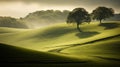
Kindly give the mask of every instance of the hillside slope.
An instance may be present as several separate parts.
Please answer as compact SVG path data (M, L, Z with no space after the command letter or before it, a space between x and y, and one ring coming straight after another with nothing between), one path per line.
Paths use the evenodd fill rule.
M41 52L40 51L36 51L23 48L12 46L0 43L0 55L1 53L0 58L0 65L3 64L9 64L7 65L12 64L13 64L13 65L17 63L20 64L24 64L22 65L27 64L45 64L43 65L48 64L57 64L72 63L83 63L87 62L84 60L80 60L79 58L79 60L74 58L63 56L53 54Z
M60 50L59 53L63 53L75 56L76 57L80 57L85 59L89 59L95 62L100 64L107 65L112 66L110 65L115 66L120 66L120 52L119 54L120 48L120 35L118 36L116 36L111 38L103 39L99 40L86 43L87 44L82 44L82 45L80 44L71 46L67 48ZM54 51L55 53L55 50Z
M112 23L114 22L110 23L112 22L108 23L105 23L101 25L98 24L100 23L96 23L86 24L81 25L81 29L85 32L81 32L81 33L76 30L76 26L73 26L65 24L59 24L51 26L44 28L38 29L34 29L26 31L14 33L6 34L1 34L0 37L0 42L3 43L11 44L15 46L18 46L31 49L42 51L47 51L51 49L55 49L53 47L62 45L66 45L79 43L83 43L96 40L99 39L108 37L120 34L119 32L120 28L118 23ZM51 47L53 48L50 48Z
M44 56L44 55L46 56L50 54L48 53L55 53L53 54L58 55L62 56L65 55L67 60L67 57L76 58L80 59L80 61L85 61L85 63L74 63L70 64L73 65L89 67L90 65L94 67L98 66L100 67L104 65L107 66L114 66L118 67L120 66L119 62L120 62L119 46L120 38L120 31L119 33L120 28L120 24L117 22L108 22L100 24L96 22L96 23L87 24L83 24L82 23L81 28L84 32L79 32L76 30L76 26L72 25L62 24L58 24L44 28L27 30L25 31L15 32L4 34L0 34L0 43L12 44L12 46L14 46L21 47L38 51L42 52L41 51L45 52L48 54L41 54ZM29 52L28 51L28 55L24 57L26 57L30 58L33 53ZM46 57L45 57L45 61L46 61L52 58ZM18 58L21 54L24 54L24 50L23 53L17 55ZM57 56L53 56L58 58L60 58ZM35 53L33 56L34 59L35 55ZM3 29L1 32L4 31ZM36 56L36 57L40 58L37 56ZM39 62L39 61L40 60L36 61ZM17 56L12 56L15 57ZM25 51L27 51L26 49ZM41 56L40 54L39 56ZM69 63L68 65L70 65Z
M19 28L21 29L12 28L4 27L0 27L0 34L11 33L22 32L27 30L29 29L23 29Z

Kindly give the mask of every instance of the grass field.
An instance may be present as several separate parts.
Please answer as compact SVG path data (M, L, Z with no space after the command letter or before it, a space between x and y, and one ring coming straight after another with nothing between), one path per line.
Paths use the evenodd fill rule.
M4 43L5 44L1 44L1 49L4 48L1 52L5 52L7 51L4 49L9 49L7 50L11 51L9 55L8 56L13 57L10 60L14 58L14 59L20 57L23 59L21 60L19 60L15 62L21 61L21 62L25 61L26 62L30 61L34 64L33 62L35 61L35 63L42 63L47 62L48 65L55 65L74 66L95 67L107 66L111 67L114 66L119 67L120 65L120 43L120 22L113 21L111 22L107 22L100 24L97 22L92 23L88 24L83 24L82 23L81 28L84 32L78 32L75 25L68 25L63 23L61 24L57 24L42 28L38 29L29 29L23 30L25 29L4 28L0 28L0 43ZM56 62L51 62L54 57L54 61ZM28 57L28 58L24 60L24 57ZM15 51L15 53L11 53L14 51ZM2 61L7 57L6 56ZM41 55L43 56L45 57L41 57ZM9 59L8 57L6 60ZM3 54L4 57L4 53Z

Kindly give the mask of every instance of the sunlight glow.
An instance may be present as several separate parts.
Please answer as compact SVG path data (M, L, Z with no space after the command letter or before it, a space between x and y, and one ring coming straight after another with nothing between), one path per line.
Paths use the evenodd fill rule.
M71 2L63 1L63 0L59 3L55 1L56 2L52 1L47 1L49 2L45 1L40 0L42 1L37 0L39 1L34 1L30 0L26 1L21 0L15 1L6 1L8 0L2 1L0 0L0 16L10 16L18 18L20 17L24 17L30 13L41 10L51 10L49 9L58 10L62 10L60 11L65 10L73 10L75 8L80 7L84 8L89 12L90 12L94 9L99 6L105 6L113 8L115 8L117 14L118 12L119 14L119 10L120 11L118 7L115 7L115 2L112 6L112 2L109 2L111 3L107 5L106 2L101 4L97 3L93 4L90 3L95 3L93 2L88 3L90 2L88 1L89 2L85 1L75 1L73 2L69 1Z
M6 16L19 17L23 17L27 15L29 13L40 10L52 10L50 9L57 10L67 10L65 9L71 10L76 7L70 6L56 6L50 5L52 6L41 4L42 5L34 3L28 4L21 2L16 2L18 3L14 2L10 2L12 3L4 3L0 4L0 16Z

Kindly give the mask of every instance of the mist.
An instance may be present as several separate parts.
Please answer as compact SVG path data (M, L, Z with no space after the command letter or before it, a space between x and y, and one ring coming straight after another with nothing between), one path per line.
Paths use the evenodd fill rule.
M20 20L26 23L29 27L30 28L37 28L46 26L59 23L63 23L66 22L67 17L70 11L66 10L62 11L58 10L40 10L42 11L38 11L31 13L30 13L23 18L20 18Z
M115 13L120 13L120 7L119 9L120 3L119 5L120 1L120 0L0 0L0 16L5 17L12 17L17 19L21 22L25 24L30 28L35 28L42 27L53 24L66 22L66 18L69 12L70 11L71 11L75 8L80 7L84 8L90 13L96 8L100 6L104 6L109 8L113 8L115 11ZM69 10L65 13L64 14L64 10ZM47 10L51 10L50 12ZM56 11L57 9L57 13ZM42 12L43 10L43 14Z

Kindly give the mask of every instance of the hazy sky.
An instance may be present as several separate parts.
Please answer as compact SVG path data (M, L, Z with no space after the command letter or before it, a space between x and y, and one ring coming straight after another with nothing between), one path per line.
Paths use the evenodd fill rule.
M120 0L0 0L0 16L6 16L19 17L23 17L27 15L29 13L39 10L45 10L49 9L60 10L71 10L77 7L82 7L89 11L90 12L94 9L99 6L103 6L110 7L114 9L116 13L120 13Z

